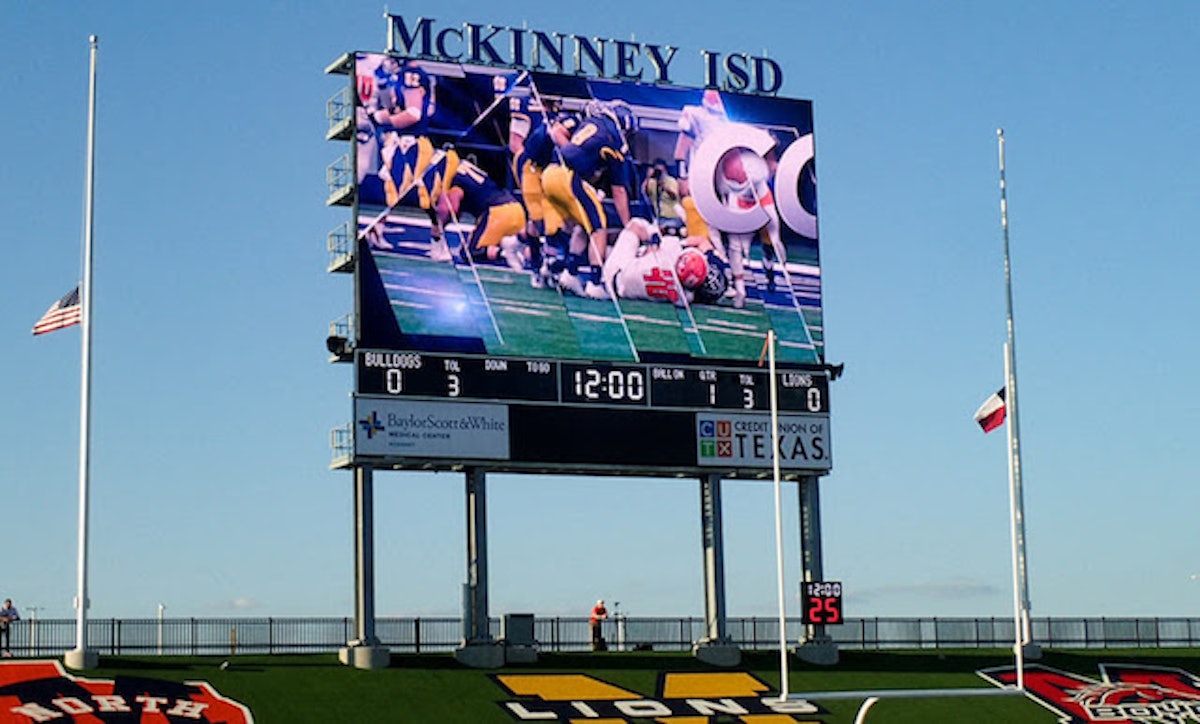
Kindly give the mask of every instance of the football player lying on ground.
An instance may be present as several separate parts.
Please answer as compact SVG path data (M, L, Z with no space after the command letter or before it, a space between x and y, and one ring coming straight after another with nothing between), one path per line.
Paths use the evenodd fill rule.
M633 218L619 234L602 268L603 296L592 286L584 287L566 271L559 279L562 287L581 295L596 298L619 298L669 302L680 306L693 303L715 304L724 296L728 283L728 265L718 256L707 238L696 236L682 240L674 236L661 236L656 226L645 219Z

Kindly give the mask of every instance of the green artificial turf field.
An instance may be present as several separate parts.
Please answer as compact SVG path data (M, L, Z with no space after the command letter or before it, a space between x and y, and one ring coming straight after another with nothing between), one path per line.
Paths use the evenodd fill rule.
M357 670L340 665L333 654L279 656L198 657L102 656L99 668L85 673L89 680L155 679L168 682L207 681L223 695L247 706L259 724L319 722L473 722L563 721L546 713L573 705L571 721L708 724L744 721L762 724L853 722L862 699L810 699L821 708L817 713L651 717L606 717L617 701L632 711L682 704L690 696L704 700L694 706L735 707L739 702L752 706L779 691L779 655L749 652L736 670L714 669L688 654L641 653L543 654L537 663L487 671L464 668L448 655L393 655L389 669ZM789 661L789 693L907 689L986 688L992 686L977 671L1012 666L1012 657L1003 651L848 652L832 667ZM865 719L874 724L960 722L1031 724L1069 721L1024 696L881 698ZM1200 651L1176 649L1142 651L1050 651L1035 665L1076 677L1077 681L1101 681L1100 665L1129 665L1134 672L1200 669ZM10 712L12 687L0 690L0 720ZM712 680L740 682L733 689L709 686ZM1164 700L1161 687L1144 700ZM1195 722L1194 713L1171 721ZM1161 721L1157 719L1109 719L1103 721Z

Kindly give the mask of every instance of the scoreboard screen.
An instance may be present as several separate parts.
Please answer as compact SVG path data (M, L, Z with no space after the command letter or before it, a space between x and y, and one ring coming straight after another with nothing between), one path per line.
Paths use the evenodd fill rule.
M356 352L355 447L357 461L381 466L447 469L469 464L485 464L492 470L550 470L565 465L583 470L674 475L716 473L728 476L761 476L772 467L771 386L769 371L754 367L725 367L676 364L634 364L361 350ZM828 376L822 369L788 369L775 372L781 468L788 476L825 472L830 468Z
M359 51L348 64L353 102L353 194L342 196L353 205L355 320L345 349L354 351L355 378L352 464L399 468L453 469L476 464L492 470L737 477L769 477L776 457L786 477L823 474L831 468L829 376L825 353L812 103L798 99L463 63ZM775 337L777 418L772 420L772 381L761 360L768 334Z
M355 53L353 66L355 194L358 347L429 353L450 352L498 357L633 362L666 358L690 361L757 361L768 329L776 332L780 362L817 365L824 361L822 291L817 229L812 103L801 100L398 57L376 53ZM632 229L630 218L655 223L658 235L636 240L637 249L619 253L621 233ZM676 261L684 246L704 250L706 262L680 272ZM608 396L607 379L593 382L579 393ZM546 218L536 235L526 224Z

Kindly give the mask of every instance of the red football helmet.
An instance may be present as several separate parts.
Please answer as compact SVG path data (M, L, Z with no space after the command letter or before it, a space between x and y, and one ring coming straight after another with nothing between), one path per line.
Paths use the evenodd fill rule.
M689 248L684 250L678 258L675 265L676 274L680 284L687 289L695 289L703 284L708 274L708 263L705 254L694 248Z

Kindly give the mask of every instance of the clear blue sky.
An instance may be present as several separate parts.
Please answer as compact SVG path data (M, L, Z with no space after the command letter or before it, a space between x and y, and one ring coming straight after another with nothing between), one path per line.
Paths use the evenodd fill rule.
M1031 591L1034 615L1196 615L1200 610L1195 513L1200 507L1193 439L1200 427L1200 393L1195 383L1200 145L1197 140L1200 5L1189 2L848 3L770 0L752 4L607 2L603 13L527 0L496 5L446 0L403 5L406 16L507 25L677 45L680 83L700 83L699 50L768 52L785 71L781 94L815 101L828 358L847 365L833 392L834 472L821 483L826 575L845 581L849 616L1011 615L1005 435L981 435L970 414L1001 382L1005 331L996 129L1006 130ZM351 615L353 599L351 475L329 471L329 429L350 420L351 369L326 363L326 324L352 307L350 279L326 274L325 236L348 212L325 207L325 167L346 149L325 139L325 102L346 80L322 75L325 65L346 50L381 50L385 36L380 3L279 1L267 3L13 3L0 30L0 216L6 257L0 271L0 479L4 492L0 594L50 617L70 617L75 588L80 334L77 328L33 339L31 325L80 273L89 33L101 36L96 212L91 616L197 615ZM617 600L632 615L696 615L703 612L697 482L496 475L488 480L492 613L584 614L596 597ZM378 612L382 615L458 615L465 572L463 480L454 474L386 473L376 479ZM729 614L773 615L775 600L772 486L738 481L725 484ZM799 566L795 489L787 488L788 586L794 593Z

